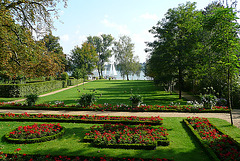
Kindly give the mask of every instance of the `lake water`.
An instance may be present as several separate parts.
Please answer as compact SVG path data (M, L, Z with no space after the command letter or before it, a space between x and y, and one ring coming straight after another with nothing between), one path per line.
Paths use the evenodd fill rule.
M142 70L140 73L140 76L134 75L135 76L130 75L129 78L129 80L153 80L149 77L145 76L144 72ZM112 76L112 74L110 74L110 71L106 71L106 74L104 70L103 72L103 75L105 79L106 78L112 77L114 79L119 80L123 80L123 76L122 78L121 75L119 71L116 71L116 74L118 75ZM98 73L96 69L93 73L94 78L95 77L98 77ZM126 76L125 79L126 81Z

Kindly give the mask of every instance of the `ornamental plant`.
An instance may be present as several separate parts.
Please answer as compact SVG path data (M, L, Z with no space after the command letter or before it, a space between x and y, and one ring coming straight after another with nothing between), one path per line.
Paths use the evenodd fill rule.
M85 139L93 139L95 144L100 145L108 146L109 145L115 145L124 144L129 145L133 144L150 145L155 144L156 146L158 141L167 141L167 135L168 135L165 128L164 127L152 128L151 125L141 125L141 124L134 126L129 126L122 124L117 124L105 123L104 125L98 126L96 127L95 125L90 128L90 132L85 134L86 135Z
M32 106L35 105L35 104L38 99L39 98L37 94L28 94L30 95L26 95L26 99L28 106Z
M204 88L206 94L202 95L201 96L201 100L203 104L204 108L208 109L212 109L213 106L215 106L218 100L216 96L214 95L215 91L213 88L214 87L206 87L208 88Z
M5 136L7 139L8 140L14 141L15 140L23 140L34 139L46 137L54 135L60 133L63 128L59 123L57 124L40 124L34 123L33 125L21 126L20 126L11 132L5 135Z

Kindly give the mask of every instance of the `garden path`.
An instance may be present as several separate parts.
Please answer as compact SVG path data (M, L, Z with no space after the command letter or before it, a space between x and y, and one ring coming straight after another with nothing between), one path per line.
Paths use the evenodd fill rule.
M40 114L38 113L47 114L60 114L79 115L91 115L120 116L129 116L148 117L154 116L167 117L196 117L215 118L219 118L228 121L230 124L230 114L228 113L193 113L173 112L125 112L105 111L72 111L62 110L58 111L54 110L16 110L4 109L0 109L0 113L9 113L7 112L16 113L22 113L26 112L30 114ZM234 125L240 128L240 109L233 109L233 121Z
M59 90L48 93L41 95L38 96L41 97L42 97L50 95L64 91L75 87L80 85L88 83L89 82L85 82L72 86L70 86L66 88L63 88ZM10 102L18 103L16 102L21 102L26 100L26 98L17 100L13 101Z

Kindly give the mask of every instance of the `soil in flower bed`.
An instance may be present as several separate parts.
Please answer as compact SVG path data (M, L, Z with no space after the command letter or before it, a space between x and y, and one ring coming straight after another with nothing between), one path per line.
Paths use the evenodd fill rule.
M230 160L240 160L240 144L236 141L227 135L217 129L217 127L210 123L208 119L206 118L193 117L189 117L186 121L191 125L200 137L200 139L210 147L210 148L216 155L221 161Z
M6 134L5 137L9 142L20 143L30 143L41 142L51 140L61 136L63 134L59 135L57 134L62 133L63 133L63 128L59 123L57 124L40 124L34 123L33 125L21 126L20 126L14 130L9 133ZM53 136L55 137L50 137Z
M104 147L125 148L130 148L134 149L139 148L145 149L145 148L149 149L153 149L157 147L155 146L161 145L165 145L165 146L169 145L169 140L168 142L167 135L168 135L165 128L163 127L158 127L154 128L149 125L141 125L141 124L134 126L129 126L122 124L117 124L105 123L104 125L98 126L93 126L92 125L90 133L86 133L85 141L93 141L94 145Z

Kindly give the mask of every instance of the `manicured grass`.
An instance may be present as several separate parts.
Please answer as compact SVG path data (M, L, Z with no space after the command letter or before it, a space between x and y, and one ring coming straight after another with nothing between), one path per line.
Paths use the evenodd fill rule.
M130 81L114 80L108 81L110 80L99 80L84 84L79 86L53 95L42 97L38 100L37 104L44 103L48 103L53 104L57 101L62 101L68 105L76 104L77 102L76 100L84 93L89 93L95 89L97 93L96 96L99 97L101 93L102 95L95 104L101 104L108 103L113 105L122 104L126 104L130 105L131 104L129 100L131 94L131 90L135 94L139 94L143 96L144 100L143 99L143 104L152 105L168 105L172 102L176 103L179 102L182 104L186 104L186 100L178 100L178 94L175 93L171 95L163 90L161 87L155 87L152 81Z
M116 149L112 149L104 148L102 149L94 147L89 143L83 143L82 141L85 133L89 132L89 128L95 124L62 123L59 124L66 127L66 132L63 137L57 139L52 141L40 143L30 144L11 144L7 142L2 139L0 145L3 147L2 152L12 152L16 149L19 148L23 149L19 153L34 154L41 154L45 155L49 154L54 155L67 155L69 156L74 155L97 156L121 157L125 157L150 158L154 157L157 158L164 158L173 159L179 161L189 161L194 160L196 161L209 160L208 156L203 151L193 136L189 134L187 128L181 122L183 118L164 118L164 127L167 128L167 132L169 133L170 145L165 147L159 147L155 150L146 150ZM1 122L0 129L0 137L2 138L5 133L9 132L13 129L23 125L30 125L34 122Z

